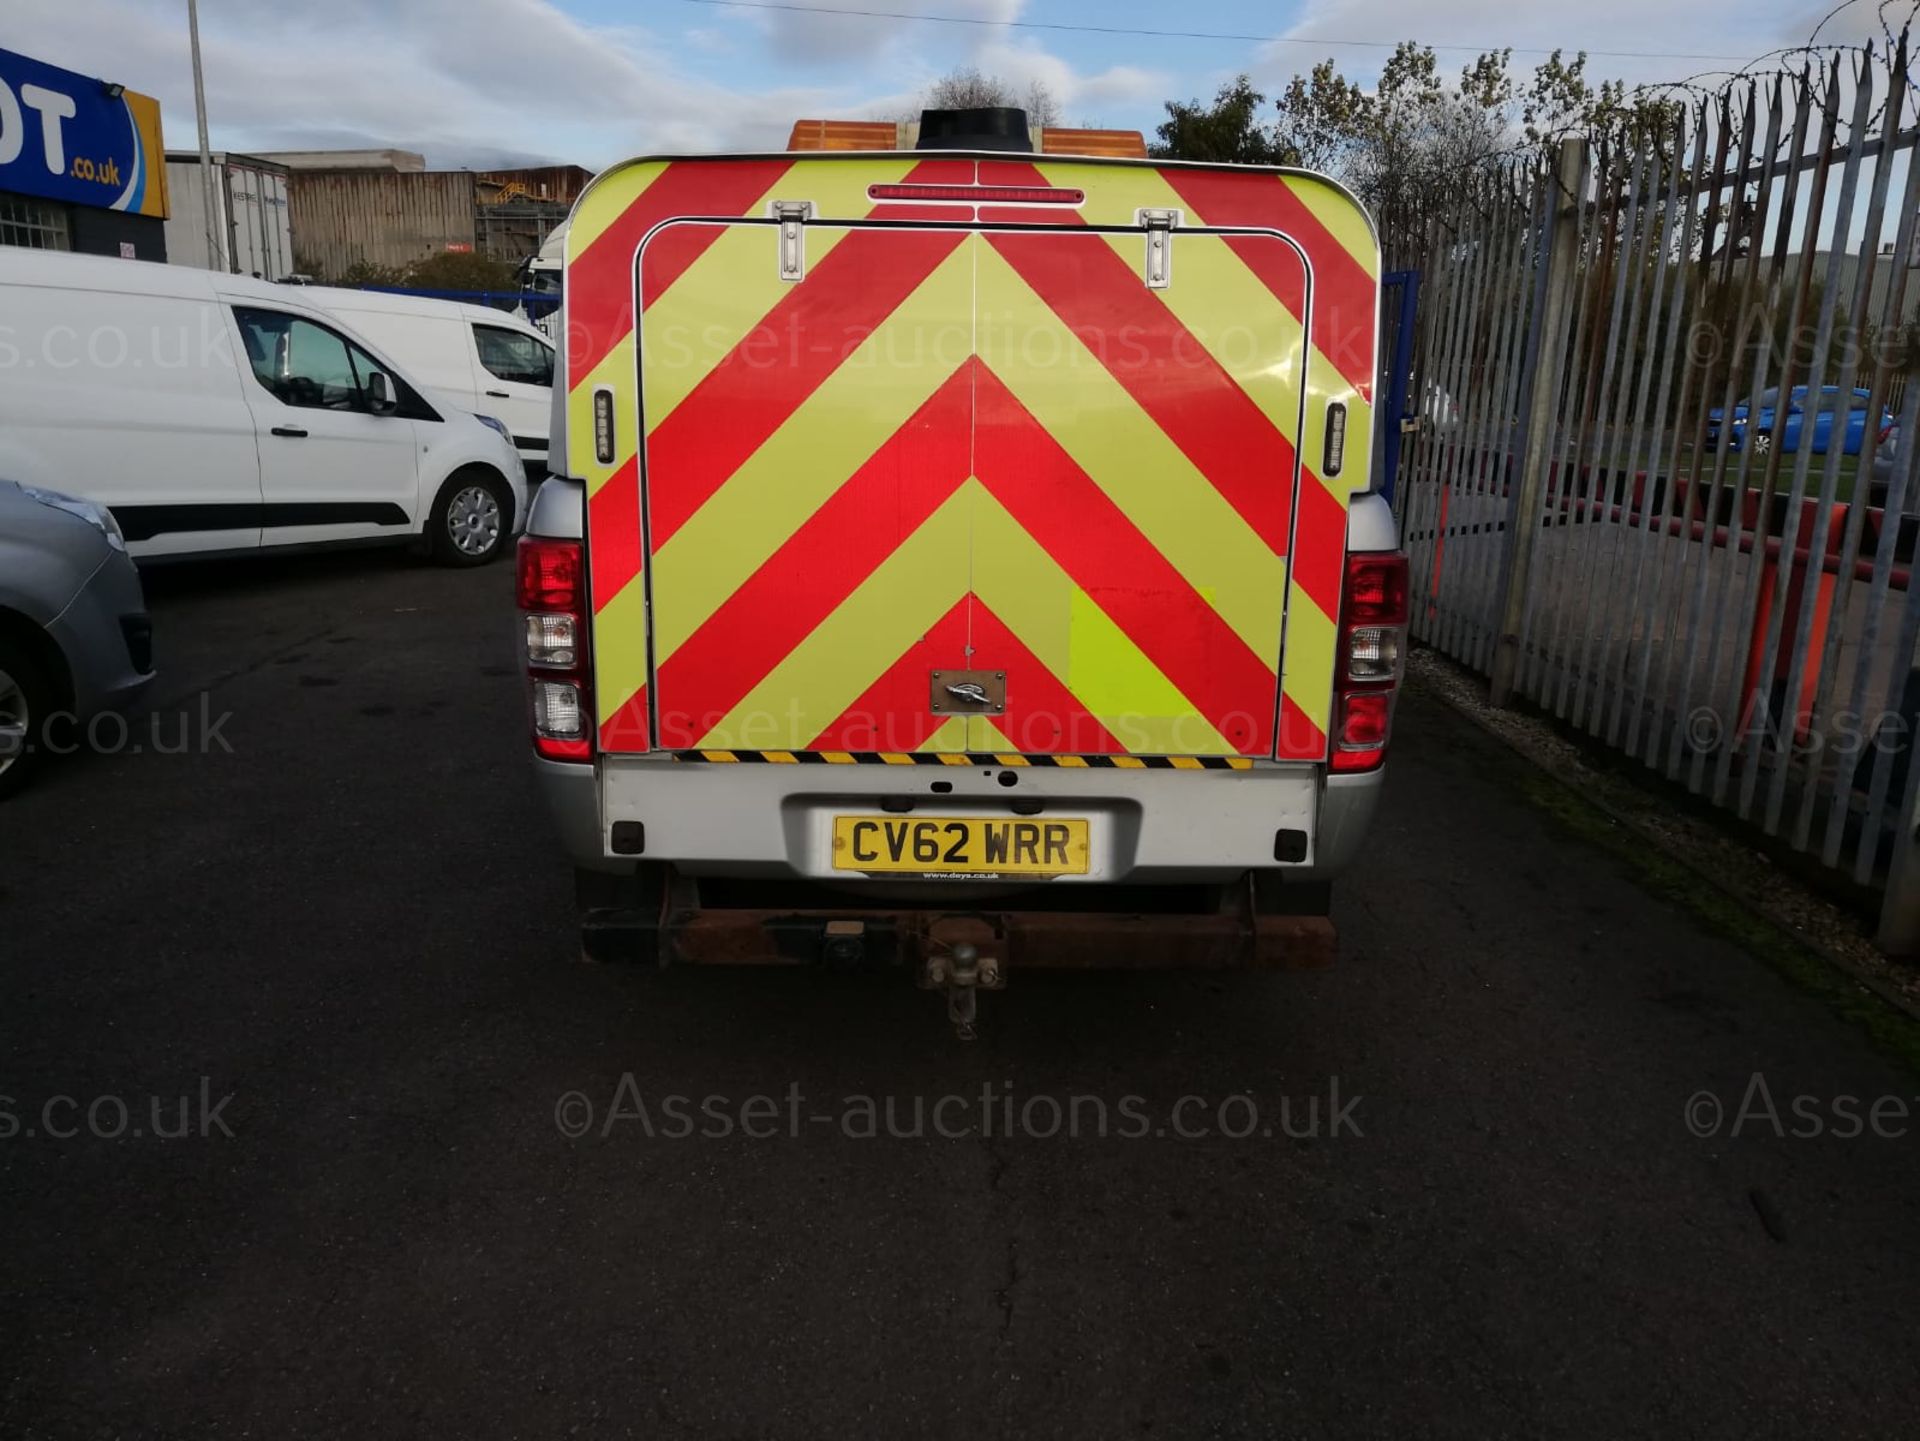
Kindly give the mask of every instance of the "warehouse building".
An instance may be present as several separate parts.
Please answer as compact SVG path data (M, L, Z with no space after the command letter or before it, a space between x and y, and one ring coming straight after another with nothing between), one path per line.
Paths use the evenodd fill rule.
M298 269L331 279L369 270L402 271L419 261L444 253L478 254L514 265L537 251L547 234L564 220L592 173L578 166L553 166L496 172L428 170L419 153L392 149L341 151L267 152L257 157L286 169L289 214Z
M398 271L424 259L447 252L472 253L476 236L474 176L469 172L405 172L367 168L323 169L289 168L288 185L289 210L297 268L318 277L337 280L361 267Z

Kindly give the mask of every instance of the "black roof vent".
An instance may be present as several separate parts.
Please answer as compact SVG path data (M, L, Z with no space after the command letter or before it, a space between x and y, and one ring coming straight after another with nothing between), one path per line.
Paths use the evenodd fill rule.
M917 148L923 150L974 150L1031 153L1033 149L1026 111L1016 107L985 107L968 109L926 110L922 112Z

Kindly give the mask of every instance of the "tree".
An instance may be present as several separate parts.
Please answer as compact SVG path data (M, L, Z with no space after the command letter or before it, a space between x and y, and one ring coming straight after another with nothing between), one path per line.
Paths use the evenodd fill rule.
M921 109L969 109L999 107L1024 108L1031 125L1054 126L1061 122L1061 107L1044 82L1035 77L1022 89L999 77L984 75L976 66L958 68L933 82L925 92ZM918 119L918 110L905 118Z
M350 289L365 286L398 285L404 283L405 276L402 268L382 265L363 259L356 259L348 264L340 273L335 282ZM328 278L323 267L310 263L304 267L305 272L324 282Z
M1671 136L1678 113L1676 104L1611 80L1595 86L1587 78L1584 52L1569 60L1557 51L1524 80L1514 77L1507 49L1482 53L1451 79L1443 73L1434 49L1404 41L1391 53L1371 91L1343 75L1331 58L1292 78L1275 101L1270 119L1260 115L1265 99L1244 74L1222 88L1212 102L1168 102L1153 153L1166 158L1297 165L1331 174L1348 184L1388 227L1417 232L1425 216L1463 196L1490 162L1504 155L1543 154L1569 132L1613 140Z
M1157 128L1157 139L1148 149L1153 157L1224 163L1273 164L1281 161L1272 131L1259 117L1267 98L1253 87L1244 73L1221 87L1210 107L1197 99L1186 102L1168 101L1165 106L1169 118Z
M1346 172L1352 153L1365 134L1364 120L1370 101L1359 85L1340 75L1330 58L1317 64L1307 76L1295 75L1277 102L1276 147L1283 163L1337 174Z
M407 268L404 284L418 288L476 291L513 289L514 267L506 262L470 252L442 252L416 261Z

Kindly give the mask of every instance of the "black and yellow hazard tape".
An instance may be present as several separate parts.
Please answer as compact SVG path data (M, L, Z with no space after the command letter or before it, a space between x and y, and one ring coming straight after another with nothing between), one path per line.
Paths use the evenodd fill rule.
M1249 757L1214 755L1203 756L1067 755L1000 753L808 751L693 749L671 752L675 760L686 762L753 764L880 764L900 766L918 765L1136 769L1247 770L1255 764Z

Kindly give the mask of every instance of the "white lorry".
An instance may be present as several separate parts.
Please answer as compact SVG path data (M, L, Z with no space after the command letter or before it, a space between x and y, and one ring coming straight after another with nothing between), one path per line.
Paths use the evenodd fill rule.
M285 280L294 273L287 168L270 161L228 152L212 153L215 228L220 254L215 258L207 233L203 191L207 175L197 152L168 152L166 164L172 211L164 226L169 263L220 270L270 281Z

